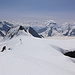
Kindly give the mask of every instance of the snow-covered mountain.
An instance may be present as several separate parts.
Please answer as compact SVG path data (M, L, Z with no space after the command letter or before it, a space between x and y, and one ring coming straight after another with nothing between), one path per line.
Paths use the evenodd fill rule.
M52 37L52 36L75 36L75 23L70 23L70 24L66 22L66 23L63 24L61 25L60 25L54 21L52 20L48 20L45 22L45 24L42 24L41 26L38 25L39 23L38 22L28 22L22 26L26 29L28 29L27 31L28 31L28 33L30 33L32 36L34 36L34 37L41 37L41 36L48 37L51 36ZM17 33L17 31L15 30L17 28L20 26L14 25L10 23L5 21L4 22L0 22L0 39L1 37L5 37L5 36L8 30L11 28L11 31L13 31L12 33L13 35ZM37 29L40 29L37 31ZM19 23L18 25L20 25ZM29 27L31 25L31 27ZM33 28L35 28L33 29ZM41 28L43 28L41 29ZM36 29L34 30L34 29ZM40 35L42 35L40 36ZM22 25L22 24L21 24ZM27 24L27 25L26 24ZM31 25L32 24L32 25ZM11 28L12 27L12 28ZM18 30L18 29L17 29ZM14 30L14 31L13 30ZM36 30L36 31L35 30ZM36 32L37 31L37 32ZM38 32L38 33L37 33Z
M73 23L70 24L66 23L64 24L63 24L61 28L63 29L63 35L68 36L75 36L75 24Z
M0 51L1 51L4 46L6 46L6 50L5 50L2 52L0 52L0 70L0 75L75 75L75 59L64 55L66 52L75 50L75 39L66 39L68 40L60 39L51 39L41 38L40 37L37 32L31 27L27 27L19 25L15 26L11 25L10 24L5 37L0 43ZM39 31L42 32L48 33L47 32L49 31L48 35L51 36L57 35L56 36L58 35L56 34L60 35L60 33L65 36L67 35L66 33L68 32L68 35L72 35L74 34L70 32L74 32L75 27L74 24L68 25L67 23L62 26L58 25L56 22L50 21L45 24L47 26L43 29ZM7 40L5 39L9 39L8 38L12 40ZM35 37L39 37L39 38L37 38ZM66 31L67 29L68 31Z
M45 27L39 30L38 29L38 33L44 36L44 37L55 36L75 36L75 24L73 23L69 24L67 23L60 25L59 25L55 22L52 20L48 20L50 21L46 21L45 25L44 23Z
M59 36L60 34L63 35L61 34L62 32L61 28L60 30L61 26L57 24L57 23L52 20L50 20L46 22L45 25L46 27L43 28L39 30L38 29L38 33L41 33L44 37L53 36Z
M38 33L31 27L26 28L23 26L21 26L17 25L19 26L14 26L9 29L5 37L4 38L4 39L8 39L9 38L10 39L14 37L14 36L25 35L30 35L36 37L41 38L39 34L38 36Z
M6 34L9 28L13 26L14 25L8 22L4 21L2 22L0 22L0 37L4 37Z
M0 50L2 50L3 46L6 46L6 50L4 52L0 52L0 75L75 75L75 59L73 58L67 57L69 56L64 56L64 53L67 51L65 50L70 50L75 48L75 39L66 39L68 40L64 39L66 40L59 39L61 40L57 39L46 39L42 38L44 39L38 38L40 39L31 36L25 35L27 36L22 35L18 35L20 36L13 38L10 40L8 40L0 42Z

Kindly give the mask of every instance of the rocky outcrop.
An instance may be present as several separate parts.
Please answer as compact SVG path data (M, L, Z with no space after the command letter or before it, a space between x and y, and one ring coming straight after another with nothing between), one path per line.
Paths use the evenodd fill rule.
M41 36L31 27L29 27L28 30L31 35L35 37L41 38Z
M74 58L75 58L75 51L68 51L70 52L66 52L64 55Z

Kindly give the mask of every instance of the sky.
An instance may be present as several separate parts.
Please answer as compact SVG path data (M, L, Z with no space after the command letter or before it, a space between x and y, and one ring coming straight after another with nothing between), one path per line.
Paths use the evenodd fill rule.
M0 0L0 20L3 19L7 20L10 19L14 19L12 20L16 19L14 20L23 19L26 17L46 17L47 19L47 17L52 19L59 20L60 22L60 18L63 22L63 20L67 21L71 21L71 20L75 21L75 0Z

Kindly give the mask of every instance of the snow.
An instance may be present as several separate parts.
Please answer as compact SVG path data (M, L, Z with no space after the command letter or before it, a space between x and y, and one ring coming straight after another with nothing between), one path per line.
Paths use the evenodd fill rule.
M45 20L42 21L42 20L37 20L35 19L35 20L28 20L28 21L25 20L21 22L20 20L19 22L13 21L11 23L10 21L4 21L3 22L2 21L0 22L0 37L2 37L3 38L6 34L9 28L13 26L20 25L24 26L25 28L31 27L34 28L41 35L45 37L55 37L55 36L58 36L58 37L61 36L61 37L64 36L65 37L65 36L75 36L75 22L71 22L71 23L65 22L65 23L60 24L56 22L54 20L47 20L45 21ZM1 39L1 38L0 39Z
M0 52L0 75L75 75L75 59L73 58L68 57L63 55L64 52L66 52L66 50L74 49L75 47L75 39L53 39L49 38L51 39L47 39L41 38L43 39L37 38L36 38L32 36L24 35L26 36L21 35L19 36L13 38L13 39L5 41L0 42L0 49L2 49L2 47L6 45L7 49L3 52ZM20 40L21 38L21 42ZM10 51L9 49L10 47Z
M66 23L60 24L60 25L53 20L48 20L45 22L46 23L42 25L46 26L38 30L38 32L39 34L45 36L43 37L48 37L53 36L51 37L58 36L62 36L60 37L65 36L63 37L68 36L75 36L75 23L71 22L73 23L64 22Z

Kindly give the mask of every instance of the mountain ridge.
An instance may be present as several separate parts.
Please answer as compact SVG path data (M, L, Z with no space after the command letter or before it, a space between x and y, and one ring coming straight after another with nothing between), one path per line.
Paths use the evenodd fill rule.
M44 36L45 37L49 37L52 36L50 37L55 36L75 36L75 24L69 24L67 23L62 25L58 25L56 22L52 21L48 21L45 23L45 27L39 30L38 29L38 33Z
M7 38L11 39L15 36L24 35L29 35L30 34L32 36L36 37L41 38L39 34L31 27L28 27L27 30L24 26L20 25L21 26L14 26L9 29L5 37L3 38L6 39L6 38L9 39Z
M25 28L28 29L28 28L31 29L33 33L30 32L30 30L28 32L30 32L30 34L32 34L34 37L40 37L41 38L41 36L43 37L53 37L53 36L60 36L61 38L62 36L69 36L69 37L75 36L75 23L68 23L67 22L61 25L57 24L54 20L48 20L45 23L41 25L42 27L41 27L38 25L39 28L37 28L37 26L33 26L31 25L31 26L27 27L27 24L26 27L25 26L23 26ZM4 22L0 21L0 37L4 38L8 31L10 30L10 28L12 28L13 26L20 26L19 24L18 25L15 25L6 21L3 21ZM33 33L38 35L37 35L34 36ZM38 31L34 33L34 31ZM33 27L36 27L36 28ZM42 35L40 36L40 35ZM35 24L35 23L34 23ZM37 23L38 24L38 23ZM43 26L42 26L43 25ZM32 29L31 29L32 28ZM33 28L34 28L34 29ZM34 30L35 29L35 30ZM38 29L38 30L37 29Z

